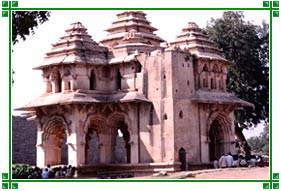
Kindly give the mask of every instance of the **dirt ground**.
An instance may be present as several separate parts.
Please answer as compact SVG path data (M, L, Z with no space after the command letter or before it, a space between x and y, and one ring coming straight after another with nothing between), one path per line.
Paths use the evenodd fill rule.
M152 176L140 177L134 177L137 179L244 179L242 180L251 179L269 179L269 167L257 167L253 168L237 168L215 169L210 169L194 171L177 172L173 173L169 173L165 174L164 172L156 174Z
M214 170L209 172L205 172L196 174L194 178L199 179L269 179L269 168L267 167L260 168L258 167L256 168L240 168L224 169Z

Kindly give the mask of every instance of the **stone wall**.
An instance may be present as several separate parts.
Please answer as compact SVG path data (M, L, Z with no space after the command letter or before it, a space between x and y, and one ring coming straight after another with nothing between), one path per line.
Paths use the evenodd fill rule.
M37 130L35 121L27 121L25 117L17 116L13 116L12 119L12 162L13 164L20 163L35 165L36 163L36 142Z

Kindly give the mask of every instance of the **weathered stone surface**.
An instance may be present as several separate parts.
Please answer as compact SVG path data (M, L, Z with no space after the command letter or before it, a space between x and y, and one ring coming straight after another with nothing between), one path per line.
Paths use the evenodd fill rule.
M143 12L128 11L117 15L119 19L108 29L109 37L102 41L105 46L100 46L92 40L81 23L74 23L72 26L47 55L44 64L35 68L42 70L46 89L46 93L19 109L33 111L37 114L33 117L38 121L37 130L37 166L43 166L49 164L55 165L63 162L64 147L67 147L68 163L83 168L83 172L88 170L83 167L91 164L100 165L97 169L113 167L118 169L118 163L127 163L129 169L134 168L140 164L144 164L150 172L154 167L166 165L162 170L176 170L180 161L183 171L190 164L201 164L208 163L219 157L223 153L234 152L234 108L242 106L251 106L251 104L236 97L226 91L226 79L229 62L221 56L220 52L195 23L190 23L171 45L160 46L162 39L153 34L156 29L150 26ZM117 136L119 132L123 134L122 138Z

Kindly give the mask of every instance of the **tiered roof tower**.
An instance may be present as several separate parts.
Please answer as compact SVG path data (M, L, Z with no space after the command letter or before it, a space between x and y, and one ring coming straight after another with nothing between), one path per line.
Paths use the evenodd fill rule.
M117 21L113 22L111 26L111 27L105 30L109 33L106 38L101 41L105 46L110 47L114 47L120 44L120 41L126 36L127 32L129 32L133 30L143 37L144 41L146 44L150 44L154 46L159 47L161 42L164 42L164 40L153 33L158 30L157 29L151 26L149 21L146 18L146 14L140 11L127 11L116 15L118 16L117 17Z

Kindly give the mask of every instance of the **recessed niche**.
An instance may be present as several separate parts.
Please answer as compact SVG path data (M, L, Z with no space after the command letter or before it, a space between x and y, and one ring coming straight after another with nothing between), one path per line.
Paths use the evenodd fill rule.
M181 110L179 113L179 116L182 120L183 116L183 112Z
M168 118L166 112L163 117L164 120L167 120Z
M189 61L189 59L190 59L188 55L187 54L184 58L185 62Z

